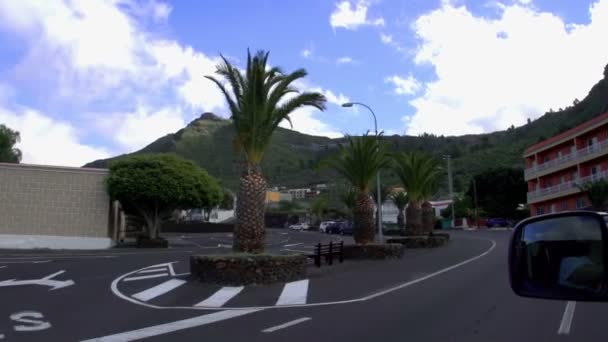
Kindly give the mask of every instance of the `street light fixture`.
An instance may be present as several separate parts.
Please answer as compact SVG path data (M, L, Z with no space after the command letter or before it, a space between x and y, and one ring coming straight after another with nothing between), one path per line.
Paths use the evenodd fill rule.
M381 189L380 174L380 170L378 170L377 175L377 208L378 206L377 214L378 238L379 242L383 242L382 219L382 206ZM378 142L379 142L379 138L377 124L377 119L375 114L373 110L367 105L363 103L357 102L347 102L342 104L342 107L349 108L355 105L359 105L364 107L368 109L372 115L374 119L374 124L375 134Z

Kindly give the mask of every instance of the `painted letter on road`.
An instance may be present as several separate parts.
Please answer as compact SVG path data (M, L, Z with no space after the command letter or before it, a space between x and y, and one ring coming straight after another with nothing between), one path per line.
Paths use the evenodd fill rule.
M10 318L15 322L27 324L28 325L15 325L13 330L22 332L31 331L35 331L44 330L50 328L51 324L47 322L38 319L45 318L41 313L32 311L23 311L11 315Z

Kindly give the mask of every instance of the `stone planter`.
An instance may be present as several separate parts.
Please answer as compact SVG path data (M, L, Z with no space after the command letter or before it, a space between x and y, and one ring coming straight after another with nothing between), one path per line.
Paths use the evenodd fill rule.
M403 245L397 244L392 244L378 244L356 245L346 245L343 247L344 259L394 259L403 257L404 249Z
M448 242L449 236L447 238L444 236L434 235L432 236L417 236L399 237L387 239L387 243L402 244L406 248L432 248L442 246Z
M190 268L191 274L202 281L224 285L268 284L278 282L288 282L306 278L307 257L299 254L289 255L247 254L233 254L231 255L194 255L190 257Z

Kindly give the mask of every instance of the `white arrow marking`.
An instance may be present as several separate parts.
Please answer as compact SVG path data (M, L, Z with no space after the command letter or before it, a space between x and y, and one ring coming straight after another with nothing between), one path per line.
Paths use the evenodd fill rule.
M52 278L65 272L66 271L62 270L41 279L24 280L20 280L12 279L0 282L0 287L16 286L27 285L39 285L52 287L50 291L70 286L75 284L73 280L63 280L65 281L57 280L52 280Z

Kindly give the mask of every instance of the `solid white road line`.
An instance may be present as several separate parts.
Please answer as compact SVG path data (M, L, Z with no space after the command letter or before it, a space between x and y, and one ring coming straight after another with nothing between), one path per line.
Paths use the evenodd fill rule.
M259 309L250 309L248 310L225 310L192 318L164 324L149 327L121 333L92 339L84 341L82 342L116 342L131 341L165 334L185 329L197 327L249 314L261 310Z
M138 272L138 274L149 273L162 272L166 272L167 270L167 268L165 267L162 268L146 269Z
M244 289L243 285L239 287L223 287L217 291L211 296L203 301L194 306L213 307L220 307L222 306L231 299L240 293Z
M171 291L180 286L186 283L186 281L178 279L171 279L158 285L133 295L133 297L139 300L144 301L148 301L159 296Z
M163 274L158 274L143 276L134 277L126 278L124 280L125 282L132 281L140 280L145 279L149 279L153 278L164 277L169 276L169 273L161 273Z
M313 319L309 317L303 317L298 319L282 324L262 330L262 332L266 333L270 333L279 330L298 324Z
M0 263L5 264L32 264L47 263L52 261L50 260L44 260L40 261L0 261Z
M5 266L0 266L0 269L7 267Z
M576 302L574 301L568 301L566 305L560 325L558 330L558 334L563 335L568 335L570 331L573 317L575 312Z
M307 300L307 295L309 280L305 278L305 280L296 281L285 284L282 293L277 301L276 306L284 305L297 304L305 304Z
M297 243L289 244L284 245L284 247L292 247L300 245L304 244L303 243L302 241L301 243Z

